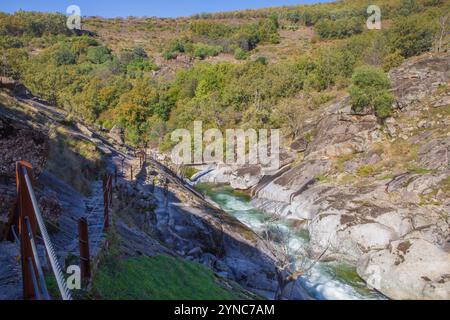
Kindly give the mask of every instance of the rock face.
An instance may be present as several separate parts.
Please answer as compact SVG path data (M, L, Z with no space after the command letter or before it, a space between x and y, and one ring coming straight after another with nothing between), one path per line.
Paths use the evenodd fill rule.
M22 125L15 123L13 124L9 119L0 117L0 176L11 177L15 177L15 161L26 159L33 167L37 176L42 170L48 151L48 145L46 136L38 131L30 129Z
M427 241L420 239L410 239L391 242L387 248L379 251L373 251L362 257L358 265L358 273L366 280L368 284L395 299L435 299L450 300L450 268L449 270L450 258L448 248L440 248Z
M218 164L215 169L208 173L200 177L197 182L209 183L218 184L230 184L233 188L242 190L246 190L251 188L257 185L262 178L263 174L260 166L254 165L248 165L243 167L235 168L231 166L224 164Z
M119 128L115 126L110 130L110 131L108 135L114 142L120 145L124 144L124 136L123 131Z
M48 152L48 139L43 133L31 129L23 123L1 116L0 117L0 222L7 222L7 217L13 205L16 195L15 183L16 165L16 161L23 160L30 162L34 170L34 176L36 177L42 172ZM51 205L50 200L44 201L40 203L44 208ZM44 209L44 216L46 212Z
M409 108L434 91L441 85L445 85L448 81L450 68L448 55L436 56L427 55L426 57L419 59L413 59L406 62L398 68L391 71L389 75L391 79L396 97L397 104L400 109Z
M305 150L300 142L293 146L300 150L304 150L304 160L273 177L263 177L253 189L255 197L252 202L263 211L285 218L302 221L310 233L310 252L316 256L328 248L325 259L334 259L346 261L358 267L359 274L373 287L393 299L449 299L450 254L448 249L450 200L449 121L448 116L450 91L441 89L443 84L449 84L450 55L426 56L408 62L390 73L399 111L383 125L372 115L352 115L347 97L325 108L317 124L316 134ZM371 284L373 270L379 270L379 280Z
M212 170L208 167L205 174L199 173L195 182L211 183L216 184L230 184L234 189L247 190L257 186L260 183L264 176L267 176L267 168L259 164L231 165L220 163L213 166ZM280 168L283 168L294 161L294 154L284 149L281 149L279 154ZM277 175L278 169L270 172L271 176Z
M22 298L22 277L19 253L21 249L15 244L7 242L0 242L0 300L17 300Z
M310 143L302 138L291 144L291 149L304 155L302 162L288 165L274 175L266 176L254 168L221 166L203 177L203 181L218 183L228 183L238 189L252 188L253 204L261 210L283 218L302 221L310 233L310 251L315 257L326 250L326 259L335 259L348 262L356 266L362 278L370 283L371 270L380 268L380 280L371 286L393 299L448 299L448 274L450 270L449 251L445 248L449 240L450 182L450 139L448 114L450 107L450 93L448 89L450 59L448 55L427 56L410 60L390 73L399 112L382 124L372 115L356 115L352 113L348 98L344 98L324 108L321 117L315 120L315 135ZM411 248L400 256L405 261L398 264L399 254L405 243L411 243Z
M150 255L161 253L180 256L205 265L213 269L219 277L237 282L250 291L271 299L275 297L279 284L277 274L278 253L239 221L208 202L166 167L157 161L147 160L146 164L137 177L134 184L126 183L117 185L117 199L115 209L118 215L116 224L119 235L123 239L121 247L129 255L141 254ZM299 298L302 292L296 292Z

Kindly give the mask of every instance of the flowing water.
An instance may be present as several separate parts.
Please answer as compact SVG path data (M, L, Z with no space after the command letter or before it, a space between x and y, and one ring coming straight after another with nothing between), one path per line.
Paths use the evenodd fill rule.
M348 300L353 299L383 299L383 296L378 293L368 289L363 281L357 274L355 268L342 263L332 262L319 262L314 264L314 262L305 258L305 254L309 241L307 231L297 228L291 223L281 220L274 220L268 215L258 210L253 207L248 196L235 191L231 187L202 184L200 184L195 187L202 192L223 209L235 217L258 234L271 234L271 238L277 239L287 244L288 251L297 267L302 270L309 269L308 273L298 279L297 284L303 287L310 295L316 299Z

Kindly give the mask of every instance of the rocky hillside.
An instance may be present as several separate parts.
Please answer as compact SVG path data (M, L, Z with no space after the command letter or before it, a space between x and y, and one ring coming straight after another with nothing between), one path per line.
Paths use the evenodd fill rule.
M133 150L111 138L80 123L66 122L64 113L41 102L10 96L8 91L3 91L0 117L2 126L1 146L2 150L2 196L7 198L2 201L2 226L8 223L15 196L14 163L20 159L28 159L36 168L36 191L58 255L63 266L78 260L76 221L83 216L88 218L91 253L96 266L91 286L76 296L81 298L148 299L156 297L185 299L196 297L246 299L262 297L274 298L279 288L278 252L244 225L207 201L169 169L154 159L147 159L141 168ZM111 284L109 277L120 272L125 278L126 286L139 288L141 279L132 278L137 270L120 271L139 260L137 266L148 265L156 272L165 272L156 268L158 264L168 259L187 272L192 281L184 286L195 288L197 279L206 288L217 292L217 296L183 296L182 292L175 296L164 295L164 290L146 286L141 293L125 292ZM100 152L104 170L114 171L118 167L118 181L114 192L112 228L108 235L102 233L103 208L101 183L99 173L90 175L89 192L75 190L80 186L74 179L65 179L75 170L80 177L91 164L92 156ZM0 245L0 299L20 299L21 278L18 262L19 251L17 245L4 241ZM164 278L166 287L184 291L176 286L181 281L176 271L171 277ZM70 167L61 163L61 159L69 161ZM130 175L130 167L134 168L133 180ZM144 271L141 277L152 277ZM52 199L54 206L49 205L47 199ZM299 292L297 298L305 298ZM58 131L64 138L57 136ZM46 127L52 130L42 130Z
M253 203L262 210L282 218L302 221L310 234L310 252L315 255L328 248L326 259L345 261L357 266L359 275L371 286L392 299L450 299L450 231L449 227L450 197L450 95L449 86L450 56L427 54L407 61L389 73L396 99L396 110L394 116L381 123L374 115L353 114L348 97L341 98L322 108L319 113L306 119L303 126L306 130L304 137L297 140L286 153L285 165L276 175L263 177L259 167L233 168L222 165L199 179L202 181L213 182L229 182L233 187L253 190Z

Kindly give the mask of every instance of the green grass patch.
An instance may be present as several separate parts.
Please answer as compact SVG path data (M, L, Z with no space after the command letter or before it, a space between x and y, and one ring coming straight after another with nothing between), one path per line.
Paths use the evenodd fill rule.
M375 168L373 166L369 165L363 165L359 167L357 171L357 176L362 177L366 177L373 176L375 172Z
M355 267L342 263L332 263L327 265L327 267L336 277L352 287L359 293L365 295L369 295L374 293L369 289L368 289L364 281L358 274Z
M186 178L191 179L195 174L199 172L200 171L194 168L195 167L185 166L183 170L183 174Z
M425 174L432 173L435 171L433 170L421 168L411 168L409 169L410 173L421 174Z
M198 183L195 187L196 190L204 194L211 196L216 193L220 192L221 193L230 194L228 195L233 196L245 201L251 201L251 197L248 192L234 189L231 186L227 185L220 184L202 183Z
M440 187L441 188L443 192L448 193L450 193L450 177L448 177L446 178L439 183Z
M226 284L216 277L212 271L203 265L164 255L159 255L151 258L143 256L124 259L110 259L105 263L101 265L94 278L93 285L93 297L98 298L112 300L199 300L242 299L246 298L244 291L236 284L230 285Z
M346 162L354 158L355 156L355 154L351 153L352 154L343 155L336 159L335 163L335 167L338 172L344 172L344 167Z
M326 176L322 174L320 174L315 176L315 180L319 183L326 183L330 182L330 179Z

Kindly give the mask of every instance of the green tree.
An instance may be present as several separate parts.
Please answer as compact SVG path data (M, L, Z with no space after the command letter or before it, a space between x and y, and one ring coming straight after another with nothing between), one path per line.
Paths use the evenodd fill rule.
M371 111L380 119L384 119L388 117L392 114L392 105L394 101L394 95L389 91L390 87L390 82L387 76L382 69L370 66L365 66L356 68L352 78L352 84L349 90L351 105L352 103L352 110L357 113L361 113Z
M75 64L76 62L76 58L75 54L71 51L67 45L62 45L55 53L55 61L58 66L64 65Z
M109 49L104 46L99 46L95 47L92 47L88 49L87 53L87 57L89 61L95 64L102 64L106 62L107 61L111 60L112 57Z
M419 15L412 15L407 17L397 18L392 27L388 32L388 38L392 53L399 49L404 59L415 55L418 55L431 49L433 42L434 36L437 30L437 26L435 22L424 18Z

